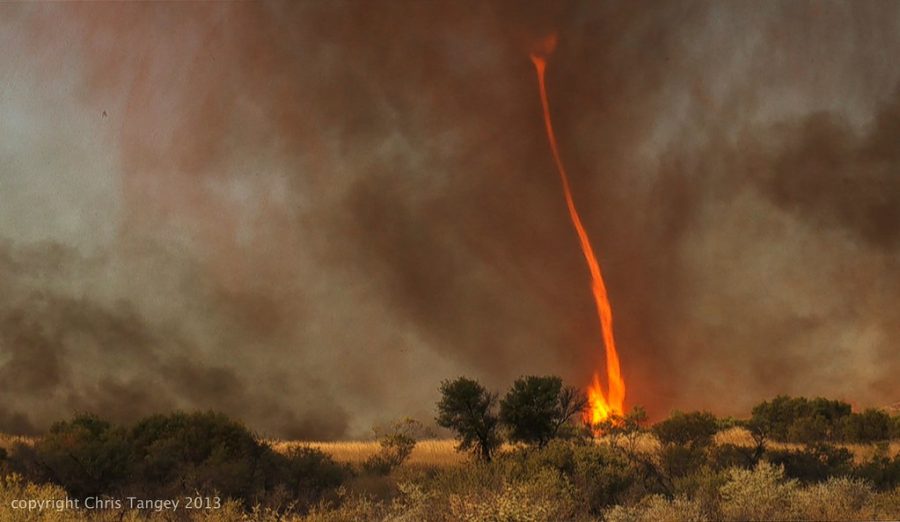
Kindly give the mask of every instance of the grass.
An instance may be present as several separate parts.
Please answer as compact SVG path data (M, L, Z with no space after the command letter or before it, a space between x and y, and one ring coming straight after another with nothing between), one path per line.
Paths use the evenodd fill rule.
M318 449L328 454L338 462L353 464L361 463L378 451L380 444L376 441L305 441L267 440L276 451L285 452L292 447L307 446ZM467 456L455 450L455 441L448 439L426 439L418 442L406 464L416 466L444 466L457 465L466 461ZM747 447L753 444L751 437L745 429L736 427L718 433L715 438L716 444L724 444L728 443ZM877 444L853 444L843 443L836 446L847 448L853 453L855 462L860 463L870 458L879 450ZM15 443L34 444L36 437L19 436L0 434L0 448L10 449ZM651 435L644 434L637 442L638 449L644 451L653 451L658 444ZM786 449L797 450L802 448L801 444L770 442L766 445L772 449ZM891 457L900 454L900 439L887 443L887 455Z
M353 464L361 463L376 453L380 447L378 441L296 441L268 440L267 442L275 451L285 452L292 448L305 446L318 449L328 454L337 462ZM449 439L426 439L418 441L411 455L404 465L414 466L435 466L439 467L463 464L468 458L467 454L456 451L456 441ZM658 443L652 435L643 434L636 442L636 449L643 452L650 452L658 448ZM514 445L504 444L500 451L509 451ZM625 444L624 440L619 444Z
M299 441L275 441L268 441L275 451L284 452L294 447L307 446L318 449L332 456L336 461L346 463L361 463L379 451L380 447L378 441L349 441L331 442L313 441L309 442ZM448 439L426 439L418 442L408 460L407 464L414 465L445 466L459 464L466 460L466 456L455 451L456 442Z
M718 433L715 438L716 444L726 444L728 443L746 447L754 445L749 432L742 428L736 427ZM860 463L865 461L872 457L879 449L877 444L861 444L839 443L834 445L847 449L853 454L855 463ZM803 444L789 443L785 443L769 441L766 444L768 449L776 449L799 450L803 448ZM887 455L890 457L900 454L900 440L894 440L887 443Z
M269 442L276 451L285 452L291 447L308 446L324 451L337 461L345 463L360 463L376 453L380 447L377 441L348 441L330 442L314 441L310 442L270 440ZM427 439L418 442L406 464L413 465L445 466L462 464L467 459L466 455L455 451L455 441L446 439ZM753 446L753 440L744 428L731 428L716 435L715 440L717 444L733 444L746 447ZM843 443L836 446L847 448L853 453L855 462L859 463L868 460L879 450L877 444L855 444ZM654 451L659 444L652 435L644 434L636 442L636 446L639 451L648 452ZM800 450L804 445L769 441L766 446L772 449ZM900 454L900 439L887 443L887 454L891 457ZM509 449L508 445L503 449Z
M9 449L13 447L14 445L19 443L29 445L33 445L36 439L35 437L24 436L10 435L0 433L0 448Z

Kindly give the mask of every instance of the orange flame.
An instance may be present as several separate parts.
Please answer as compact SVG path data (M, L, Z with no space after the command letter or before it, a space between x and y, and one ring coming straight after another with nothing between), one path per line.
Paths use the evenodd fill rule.
M530 55L536 69L546 130L554 161L561 180L567 206L572 224L577 234L583 254L591 275L593 295L598 312L605 349L608 386L608 397L603 394L598 373L595 371L592 382L588 389L589 409L584 418L585 422L595 425L608 418L611 414L622 415L624 411L623 406L626 390L625 384L621 374L618 354L616 349L613 328L612 312L601 270L576 208L572 195L568 177L559 153L556 137L552 126L545 82L546 56L553 51L557 38L553 35L540 43L539 50Z

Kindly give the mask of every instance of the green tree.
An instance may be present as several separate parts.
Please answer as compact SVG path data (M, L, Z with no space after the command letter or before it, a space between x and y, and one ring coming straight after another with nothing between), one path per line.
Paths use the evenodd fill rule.
M497 394L489 391L475 380L464 377L460 377L452 381L448 380L442 382L440 390L442 396L437 405L438 411L437 424L455 432L458 440L457 450L462 451L472 451L481 460L490 461L502 442L498 431L499 421L496 411Z
M500 419L510 430L510 440L528 443L543 447L560 433L561 428L576 415L584 411L587 405L587 397L575 387L564 386L561 378L554 376L526 376L516 380L507 394L500 403Z

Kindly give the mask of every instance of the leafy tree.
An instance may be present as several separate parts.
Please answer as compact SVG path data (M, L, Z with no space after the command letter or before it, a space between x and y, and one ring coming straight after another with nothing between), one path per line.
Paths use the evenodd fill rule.
M541 448L558 435L562 427L574 416L584 411L587 405L587 397L575 387L563 386L561 378L554 376L528 376L517 379L507 394L500 403L500 420L510 428L510 440L534 444Z
M502 442L498 431L499 419L495 411L497 395L489 391L475 380L464 377L460 377L452 381L443 381L440 389L442 397L438 403L438 414L436 421L438 425L450 429L456 433L458 441L457 449L461 451L473 451L477 457L485 461L490 461Z

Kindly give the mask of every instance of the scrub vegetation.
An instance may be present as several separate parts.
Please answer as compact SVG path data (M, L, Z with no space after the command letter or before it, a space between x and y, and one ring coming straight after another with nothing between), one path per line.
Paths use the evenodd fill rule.
M585 407L578 393L555 377L523 377L503 398L471 379L444 381L436 419L457 434L457 441L439 440L420 423L406 418L376 432L374 442L295 442L262 440L241 424L217 413L177 413L149 417L130 425L117 425L88 414L55 424L46 434L32 438L5 437L0 444L0 520L40 520L353 521L357 520L488 521L827 520L890 520L900 518L900 417L878 410L855 412L844 402L779 396L754 407L748 419L721 419L708 412L678 412L651 425L640 407L588 430L571 406ZM143 504L143 510L113 503L129 499L182 499L177 509ZM56 508L60 498L104 506L93 509ZM21 500L45 501L42 508L24 509ZM202 499L198 509L185 509L186 498Z

